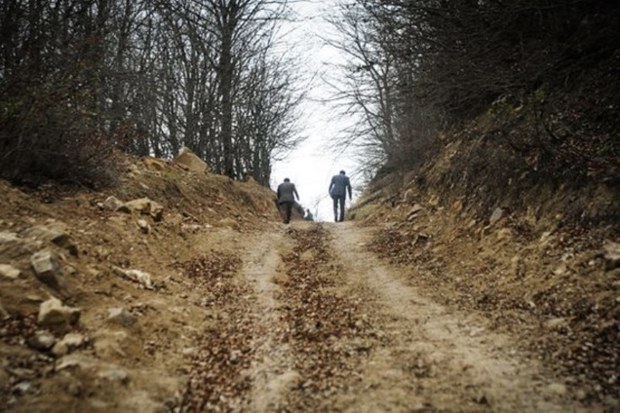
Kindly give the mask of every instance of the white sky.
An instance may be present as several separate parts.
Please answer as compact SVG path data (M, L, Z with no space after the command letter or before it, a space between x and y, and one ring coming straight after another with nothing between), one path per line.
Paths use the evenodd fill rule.
M299 21L286 23L285 31L290 28L285 37L288 49L299 55L301 69L307 70L306 77L314 79L309 88L307 100L303 107L303 113L301 122L302 134L308 138L283 160L274 163L271 177L271 186L274 190L287 176L295 184L300 196L300 204L311 210L317 220L333 221L332 201L328 194L328 188L332 176L344 169L350 178L357 166L352 154L339 155L326 147L327 143L335 138L346 125L346 119L339 119L334 116L335 108L319 100L330 97L329 87L321 80L321 75L329 70L333 70L329 65L343 60L341 52L323 43L319 36L332 31L328 23L324 20L325 14L335 10L332 0L294 1L289 5L298 15ZM351 178L354 188L357 183ZM351 205L347 198L347 206Z

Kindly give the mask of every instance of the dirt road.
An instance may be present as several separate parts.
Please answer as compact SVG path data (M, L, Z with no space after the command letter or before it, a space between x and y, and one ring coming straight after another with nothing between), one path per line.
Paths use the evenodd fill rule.
M405 281L412 275L379 261L366 249L371 229L361 229L348 222L337 224L296 223L243 241L240 254L243 262L237 275L221 281L223 311L209 326L195 360L187 390L177 409L181 411L336 411L359 412L597 412L605 409L595 406L582 406L561 380L512 346L513 338L491 332L482 315L463 314L437 304L422 296Z

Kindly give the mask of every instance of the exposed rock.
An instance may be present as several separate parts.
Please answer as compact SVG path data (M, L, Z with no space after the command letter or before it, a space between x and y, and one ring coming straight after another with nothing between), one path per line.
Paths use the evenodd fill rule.
M563 396L567 394L567 389L565 385L561 383L553 383L548 386L547 387L548 391L549 391L554 394L559 396Z
M53 347L56 342L54 335L47 331L38 331L32 336L27 340L27 344L32 348L41 351L46 351Z
M604 251L605 265L606 270L611 270L620 267L620 243L608 241L603 247Z
M114 365L108 365L97 372L97 377L106 381L126 385L129 381L129 376L127 372L123 369Z
M553 270L553 274L558 276L565 275L568 271L568 267L566 263L561 263L560 265Z
M31 381L21 381L14 386L13 387L13 392L16 394L21 395L28 394L32 394L36 393L36 388Z
M186 169L198 173L203 174L209 172L208 165L188 148L185 147L180 150L179 154L173 159L174 163L182 166Z
M567 321L566 319L562 317L557 317L559 318L555 318L545 321L544 324L545 328L549 329L550 330L556 330L567 326Z
M38 279L49 286L55 288L63 287L67 284L62 274L58 256L53 252L49 250L41 250L33 255L31 258L31 264Z
M56 362L54 369L56 372L71 368L80 369L86 370L94 368L99 364L99 361L91 357L81 354L72 354L63 357Z
M0 231L0 256L2 256L4 260L15 260L32 254L41 248L42 244L40 241L35 241L22 239L15 233L4 231Z
M19 238L16 233L12 232L4 231L0 231L0 244L4 244L15 241L19 240Z
M313 251L314 250L305 250L299 257L300 261L305 262L309 262L315 259L315 255Z
M501 229L497 230L496 235L498 240L509 240L513 238L513 232L511 228L499 228Z
M20 270L10 265L6 264L0 264L0 277L2 277L10 279L15 279L19 278L21 274Z
M141 172L139 168L136 164L130 164L127 169L130 174L137 175L141 174Z
M506 211L504 208L498 207L493 212L489 220L489 225L491 226L495 225L498 221L505 217L506 213Z
M417 217L419 213L420 212L424 209L421 205L416 203L413 206L409 211L407 215L407 220L411 221Z
M151 231L151 227L149 223L145 220L143 219L139 219L137 222L137 224L140 230L145 234L149 234Z
M69 276L73 275L77 273L77 269L74 267L70 265L65 265L62 270L64 275L69 275Z
M113 269L116 274L131 281L135 282L141 285L147 289L153 289L153 284L151 276L147 273L143 271L134 269L125 269L118 267L114 266Z
M62 248L66 249L71 255L78 256L78 248L67 232L64 224L56 222L53 222L48 225L38 225L30 228L24 232L24 236L28 238L33 238L48 243L50 242L55 244Z
M131 327L136 321L136 317L124 308L117 307L119 308L112 308L108 309L108 315L107 320L108 322L121 325L125 327Z
M4 244L12 242L18 241L19 239L18 235L14 233L5 231L0 231L0 244Z
M62 340L58 341L52 348L52 353L57 356L65 355L81 347L85 344L87 340L82 334L76 333L69 333L64 336Z
M238 222L235 220L231 218L223 218L218 222L219 226L223 227L227 227L234 230L239 230L240 227Z
M67 369L89 371L93 372L98 378L109 382L116 382L122 384L127 384L129 380L129 375L125 370L114 364L108 363L104 363L94 358L80 354L73 354L64 356L57 361L54 369L57 373Z
M108 210L115 211L119 210L123 205L123 202L121 201L117 198L113 196L109 196L102 204L102 207Z
M143 160L144 165L149 169L152 169L160 171L164 170L166 165L161 159L159 159L151 157L145 157Z
M410 203L414 201L415 199L415 194L413 190L414 189L408 189L403 193L402 197L402 201L406 203Z
M80 315L80 310L72 307L64 306L60 300L52 297L40 305L38 317L38 324L59 331L63 332L67 331L79 321Z
M140 198L131 201L125 202L119 210L125 212L131 212L135 211L146 215L150 215L156 222L160 221L163 217L163 206L154 201L153 201L148 198Z
M197 233L201 231L205 227L201 225L197 224L182 224L181 227L181 232Z

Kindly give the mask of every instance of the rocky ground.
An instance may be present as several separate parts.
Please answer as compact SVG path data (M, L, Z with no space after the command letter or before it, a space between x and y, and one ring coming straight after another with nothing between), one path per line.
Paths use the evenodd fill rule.
M297 220L287 227L279 222L271 192L252 182L237 182L209 174L198 161L169 162L148 158L128 163L120 185L105 192L72 191L51 187L28 193L1 182L0 219L0 411L21 412L55 411L150 412L253 411L586 412L618 411L618 249L608 232L570 233L565 228L526 232L506 211L499 211L486 222L471 222L432 200L411 192L377 200L369 210L357 210L357 222L315 224Z

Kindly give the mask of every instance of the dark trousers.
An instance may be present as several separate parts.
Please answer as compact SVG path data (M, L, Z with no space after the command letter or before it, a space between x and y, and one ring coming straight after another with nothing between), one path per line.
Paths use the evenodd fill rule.
M344 221L345 207L345 202L346 196L332 196L333 202L334 217L336 222L340 222Z
M281 214L283 217L283 222L287 225L290 221L293 204L293 202L284 201L279 203Z

